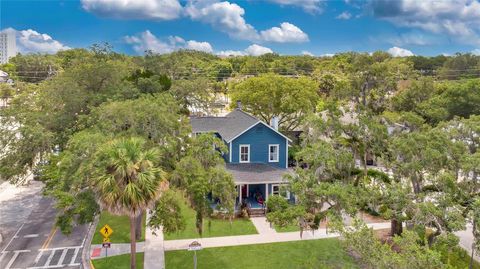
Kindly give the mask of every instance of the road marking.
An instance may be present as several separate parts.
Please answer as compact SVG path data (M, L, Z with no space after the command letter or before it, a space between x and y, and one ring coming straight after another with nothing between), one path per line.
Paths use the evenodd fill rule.
M29 235L25 235L22 237L27 238L34 238L39 236L39 234L27 234Z
M18 257L20 253L29 252L31 251L29 250L15 250L14 252L13 250L14 254L5 268L6 269L10 269L12 265L15 261L17 257Z
M52 250L51 253L48 258L45 264L45 268L46 267L50 266L50 263L56 251L57 250Z
M53 251L66 249L71 249L82 248L82 246L70 246L66 247L62 247L50 248L41 249L44 251L48 251L53 250Z
M42 249L47 249L57 230L57 227L55 226L51 228L53 229L52 230L50 234L42 246Z
M44 250L40 249L39 248L39 252L37 256L34 261L34 265L36 265L39 261L40 259L43 255Z
M76 249L75 247L74 255L72 257L69 265L73 266L75 263L76 258L81 247L77 247Z
M62 253L58 262L57 261L57 265L62 265L68 250L70 249L65 248Z
M23 228L24 224L23 222L22 224L11 239L2 251L3 252L5 251L14 239L18 234L21 229Z
M9 254L9 251L4 251L3 253L2 251L0 258L0 263L8 252Z

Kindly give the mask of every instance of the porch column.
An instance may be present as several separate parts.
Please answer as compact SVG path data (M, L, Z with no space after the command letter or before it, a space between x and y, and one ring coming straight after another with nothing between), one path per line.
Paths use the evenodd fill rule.
M242 202L242 185L238 185L239 187L239 203L241 206Z
M268 199L269 194L268 183L266 183L265 186L265 201L269 200Z

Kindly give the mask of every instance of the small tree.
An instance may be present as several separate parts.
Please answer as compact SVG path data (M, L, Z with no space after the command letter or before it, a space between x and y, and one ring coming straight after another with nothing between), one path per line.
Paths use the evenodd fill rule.
M155 162L159 157L157 151L153 149L147 149L144 140L139 138L129 138L127 139L117 139L112 141L103 147L98 154L96 163L97 173L93 181L97 191L97 196L99 201L103 208L114 214L127 215L130 219L131 269L136 269L136 218L147 208L154 204L154 203L168 186L164 172L155 166Z

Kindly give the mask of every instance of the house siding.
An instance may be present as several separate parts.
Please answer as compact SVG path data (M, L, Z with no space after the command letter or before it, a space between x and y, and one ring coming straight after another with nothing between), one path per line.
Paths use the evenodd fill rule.
M239 163L239 145L250 145L250 163L265 163L282 168L286 168L287 164L287 150L288 144L286 138L277 133L263 124L259 123L232 141L232 158L231 163ZM269 156L269 144L279 144L279 162L269 162L268 158Z

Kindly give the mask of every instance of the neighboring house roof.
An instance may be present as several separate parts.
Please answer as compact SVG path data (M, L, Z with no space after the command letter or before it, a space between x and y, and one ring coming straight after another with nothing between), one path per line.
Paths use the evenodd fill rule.
M267 164L257 163L226 163L226 169L233 175L235 183L240 184L247 184L270 183L281 183L288 181L282 177L286 174L291 173L291 170L285 168L281 168Z
M231 141L259 123L263 124L270 128L288 140L290 139L261 121L245 112L239 109L235 109L224 117L191 117L190 121L193 133L211 132L215 132L219 133L222 138L227 142L231 142Z

